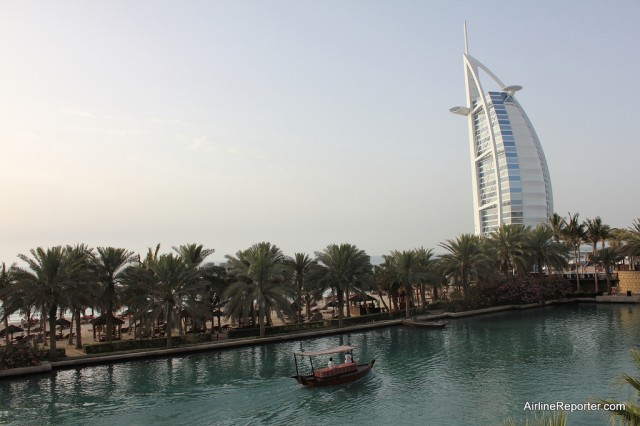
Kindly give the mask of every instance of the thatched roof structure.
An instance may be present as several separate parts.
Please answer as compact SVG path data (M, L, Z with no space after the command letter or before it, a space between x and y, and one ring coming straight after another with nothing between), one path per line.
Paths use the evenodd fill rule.
M103 314L98 317L91 320L90 322L95 326L106 325L107 316ZM120 325L124 324L124 321L112 315L112 324L115 325Z

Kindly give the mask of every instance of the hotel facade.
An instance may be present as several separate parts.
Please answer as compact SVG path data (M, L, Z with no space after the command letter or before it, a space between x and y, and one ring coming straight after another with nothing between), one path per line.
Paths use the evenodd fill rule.
M514 95L522 86L507 86L485 66L468 53L467 33L465 23L465 49L463 57L466 87L467 105L450 108L451 112L467 117L468 125L472 175L475 233L479 235L486 235L504 224L520 224L533 227L542 222L547 223L554 210L551 182L547 163L538 137L529 119ZM500 90L485 92L480 81L479 70L495 81Z

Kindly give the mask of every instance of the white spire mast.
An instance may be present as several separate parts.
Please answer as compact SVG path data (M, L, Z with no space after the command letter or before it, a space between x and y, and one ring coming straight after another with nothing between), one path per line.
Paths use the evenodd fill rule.
M467 24L465 19L464 24L464 48L465 54L468 54L468 47L467 28Z

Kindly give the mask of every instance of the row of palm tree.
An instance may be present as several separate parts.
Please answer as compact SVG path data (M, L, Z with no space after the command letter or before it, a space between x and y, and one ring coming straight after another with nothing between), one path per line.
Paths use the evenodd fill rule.
M554 213L550 219L550 226L556 241L561 241L568 247L572 249L575 269L577 273L580 262L580 245L590 245L592 249L588 259L590 263L601 266L605 273L608 289L610 287L612 267L626 258L629 258L629 269L635 269L636 260L640 253L640 219L635 219L631 227L626 229L620 228L614 228L604 222L600 216L580 222L578 213L573 214L569 213L566 218ZM599 292L598 274L595 274L595 291ZM576 274L577 286L580 289L580 274ZM600 249L597 248L600 242Z
M437 287L442 284L453 284L465 292L473 283L488 282L499 278L536 271L541 277L544 271L562 271L568 267L569 252L573 253L574 265L577 273L581 245L588 244L592 246L591 263L601 266L605 273L609 291L612 278L611 271L616 264L628 257L632 270L640 253L640 219L636 219L629 229L617 229L605 224L600 217L580 222L578 214L570 214L566 218L554 213L548 224L540 224L533 229L519 225L503 225L485 237L469 234L462 234L454 239L450 239L438 245L445 252L436 258L432 256L432 250L394 251L384 258L385 262L374 270L386 290L393 291L401 287L410 299L412 294L411 289L422 289L427 282L433 285L433 298L437 299ZM580 290L580 274L576 274L578 292ZM597 293L598 289L598 274L595 274Z
M517 225L503 225L486 237L464 234L439 244L444 253L437 257L432 249L395 250L384 256L382 265L371 266L370 256L353 244L331 244L313 256L300 252L288 257L275 245L263 241L227 257L225 263L216 265L206 260L214 251L196 243L173 247L172 253L160 254L160 246L149 250L144 258L126 249L110 247L89 248L85 245L32 249L29 255L17 256L25 265L7 267L3 263L0 272L0 299L3 309L1 314L6 326L10 313L21 312L29 319L35 311L48 322L50 355L55 358L56 340L53 331L59 315L68 310L72 312L76 330L76 347L82 348L80 328L81 314L88 308L95 308L106 316L106 340L111 340L114 333L113 313L124 307L134 314L134 320L153 331L152 323L166 322L167 345L171 345L173 330L184 335L187 320L194 328L205 329L208 319L212 321L224 303L224 316L235 321L258 326L263 337L274 315L302 320L310 317L313 305L329 290L337 303L338 325L342 327L349 296L375 290L388 293L389 306L382 298L382 302L389 311L404 308L407 318L416 299L425 307L427 288L432 290L432 299L437 300L439 287L452 284L465 293L475 283L511 276L544 271L562 270L568 266L568 251L572 251L577 267L579 246L584 243L593 244L592 260L609 270L610 262L624 255L633 257L640 254L640 220L635 220L632 227L625 230L612 229L597 218L580 223L577 213L568 217L552 216L548 225L542 224L533 229Z

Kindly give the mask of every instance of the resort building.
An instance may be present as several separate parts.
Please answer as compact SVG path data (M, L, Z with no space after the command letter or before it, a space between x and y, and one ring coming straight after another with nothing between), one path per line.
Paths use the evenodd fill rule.
M502 224L521 224L534 227L541 222L547 222L553 211L552 187L547 164L540 142L530 121L514 95L523 87L514 85L507 86L485 66L468 53L467 28L464 24L465 49L463 57L466 87L467 105L454 107L449 111L467 117L468 121L473 190L475 234L485 235L495 230ZM498 85L498 90L485 92L480 81L480 69Z

